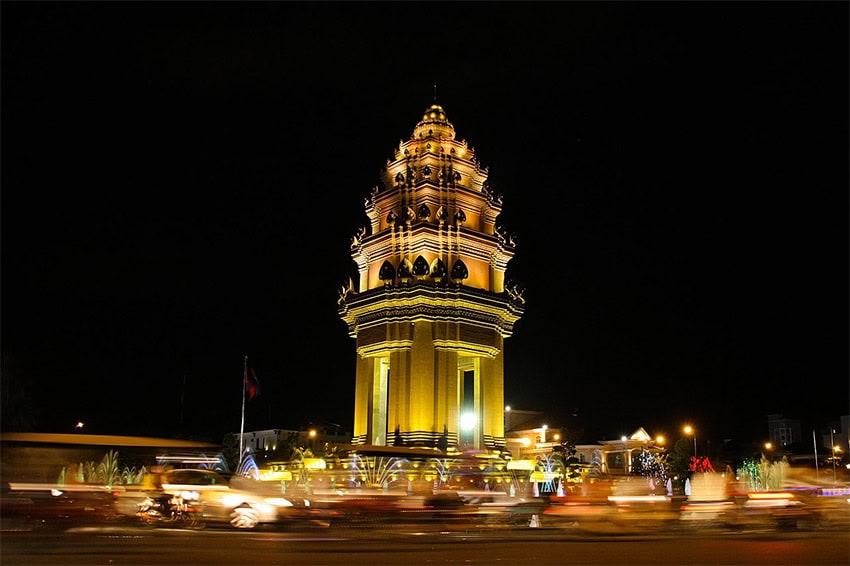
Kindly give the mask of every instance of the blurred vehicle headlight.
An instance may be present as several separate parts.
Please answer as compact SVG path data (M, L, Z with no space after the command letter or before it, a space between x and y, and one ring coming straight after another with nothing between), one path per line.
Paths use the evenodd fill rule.
M237 495L229 494L222 497L222 504L226 507L235 507L240 504L244 501L244 497Z

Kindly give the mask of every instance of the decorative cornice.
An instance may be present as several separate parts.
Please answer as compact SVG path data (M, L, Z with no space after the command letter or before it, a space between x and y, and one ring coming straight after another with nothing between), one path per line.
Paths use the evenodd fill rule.
M405 258L414 260L417 255L427 252L441 256L445 254L447 242L445 237L460 238L457 242L452 243L457 246L451 254L490 262L495 268L504 270L514 254L514 247L506 240L495 235L490 235L464 228L455 228L451 226L439 226L428 223L419 223L403 229L411 236L409 246L405 250ZM391 247L393 230L386 230L373 235L364 236L352 250L352 257L359 265L364 262L371 263L396 258L400 255ZM397 233L402 228L396 228Z
M376 325L423 320L438 322L468 323L479 327L488 328L507 338L512 334L513 325L523 314L524 308L520 302L514 301L508 293L497 294L461 285L438 285L420 280L406 285L377 288L361 293L349 293L339 303L339 314L348 325L350 335L355 338L359 330Z

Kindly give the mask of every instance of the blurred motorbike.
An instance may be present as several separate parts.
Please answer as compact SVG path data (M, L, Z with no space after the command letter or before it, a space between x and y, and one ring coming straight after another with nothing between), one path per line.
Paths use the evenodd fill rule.
M193 497L191 493L177 493L173 494L164 494L146 497L139 505L139 509L136 514L144 525L152 527L163 526L169 526L177 528L203 529L206 525L203 519L203 514L197 496Z

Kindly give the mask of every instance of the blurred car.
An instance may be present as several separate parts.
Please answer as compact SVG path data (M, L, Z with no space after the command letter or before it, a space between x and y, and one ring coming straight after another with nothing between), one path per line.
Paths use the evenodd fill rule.
M580 527L585 528L590 523L594 524L609 520L616 511L616 507L611 504L607 497L597 495L591 496L571 494L567 495L550 497L548 506L544 511L546 525Z
M738 525L765 525L771 528L785 530L796 529L810 518L813 512L791 491L765 491L763 492L751 492L746 494L746 499L741 498L737 503L738 512L736 517Z
M464 506L458 511L471 519L488 523L506 525L528 525L542 515L548 504L545 499L536 497L511 496L506 493L497 491L462 490L457 493Z
M709 526L736 529L756 529L769 531L805 529L812 525L815 515L811 506L801 501L797 494L790 491L769 491L738 492L725 499L712 501L685 501L680 510L680 518L688 524L703 529Z
M303 509L309 505L308 501L282 497L281 493L268 484L239 476L227 477L218 471L203 469L175 469L159 474L157 491L167 494L179 495L185 501L192 502L201 514L201 521L206 524L215 523L228 524L235 528L251 529L263 524L277 523L298 517ZM151 490L132 493L126 491L115 506L124 513L135 515L142 501L151 495Z
M73 485L41 484L17 483L13 482L0 488L0 516L5 520L23 521L29 524L35 524L45 527L60 527L73 525L103 523L118 520L121 516L113 509L111 492L105 487L81 484Z

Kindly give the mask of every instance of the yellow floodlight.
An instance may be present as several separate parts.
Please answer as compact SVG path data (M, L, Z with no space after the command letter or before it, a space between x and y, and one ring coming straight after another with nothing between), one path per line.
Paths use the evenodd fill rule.
M326 463L323 459L319 458L304 458L303 462L306 469L315 470L322 470L326 469Z
M530 477L530 480L536 482L548 482L557 479L558 475L556 472L533 471Z
M512 470L533 471L536 465L536 461L532 460L510 460L507 465L507 469Z
M260 473L259 481L292 481L292 475L290 471L265 471Z

